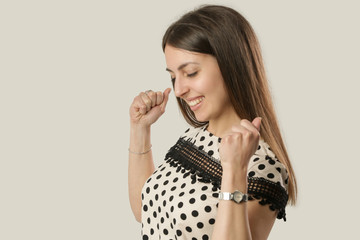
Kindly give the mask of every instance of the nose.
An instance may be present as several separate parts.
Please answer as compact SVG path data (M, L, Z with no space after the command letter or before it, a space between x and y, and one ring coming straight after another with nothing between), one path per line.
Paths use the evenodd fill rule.
M182 97L189 91L189 87L187 82L186 79L182 78L183 77L179 77L175 80L174 87L174 92L176 97Z

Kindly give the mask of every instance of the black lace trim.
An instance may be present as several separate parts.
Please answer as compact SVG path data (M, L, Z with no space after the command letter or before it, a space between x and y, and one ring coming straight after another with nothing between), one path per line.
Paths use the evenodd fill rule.
M278 210L277 218L286 221L286 217L285 208L287 204L288 199L288 195L284 188L278 183L273 182L264 178L248 177L248 188L249 200L257 199L261 205L265 205L270 204L269 208L274 211Z
M170 148L165 157L165 161L171 165L171 166L176 168L176 172L180 171L184 174L184 178L190 176L193 184L197 181L206 183L210 183L213 185L212 190L216 191L221 189L221 184L222 168L220 162L207 154L205 151L201 150L190 141L183 138L180 138L174 146ZM257 199L261 205L265 205L270 204L269 208L273 211L278 210L277 218L286 220L285 208L288 200L288 196L284 188L279 183L275 183L263 178L248 177L248 188L249 200Z

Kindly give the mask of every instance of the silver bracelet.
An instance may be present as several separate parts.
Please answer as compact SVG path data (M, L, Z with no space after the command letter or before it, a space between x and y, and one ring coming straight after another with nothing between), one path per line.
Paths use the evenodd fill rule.
M134 152L129 149L131 148L128 148L128 151L133 154L140 155L146 154L147 153L151 150L152 146L153 145L150 145L150 149L147 150L143 152Z

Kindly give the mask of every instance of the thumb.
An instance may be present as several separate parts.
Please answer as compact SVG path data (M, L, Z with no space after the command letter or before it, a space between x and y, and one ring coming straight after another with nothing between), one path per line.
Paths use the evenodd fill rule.
M167 88L164 92L163 95L164 93L164 99L161 105L160 106L162 112L164 112L166 107L166 105L168 101L169 95L171 91L171 88Z
M260 132L260 127L262 119L261 117L256 117L252 122L252 124L256 127L259 132Z

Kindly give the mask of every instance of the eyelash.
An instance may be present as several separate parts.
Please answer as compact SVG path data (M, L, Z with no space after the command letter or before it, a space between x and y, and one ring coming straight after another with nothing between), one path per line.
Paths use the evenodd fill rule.
M191 77L189 78L196 76L198 72L197 71L190 74L187 74L187 77ZM171 78L171 80L173 83L176 79L177 78Z

